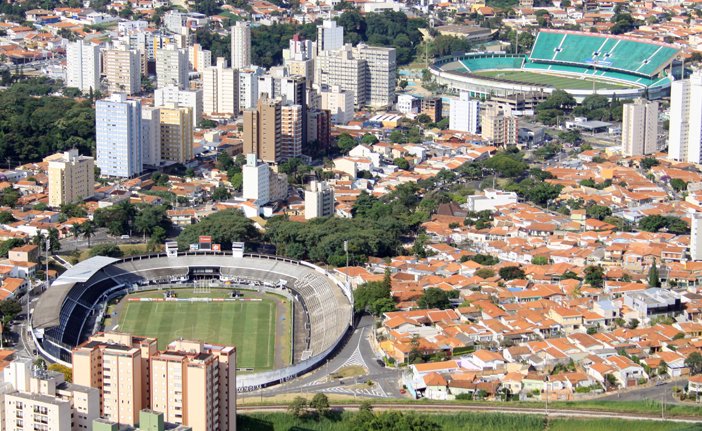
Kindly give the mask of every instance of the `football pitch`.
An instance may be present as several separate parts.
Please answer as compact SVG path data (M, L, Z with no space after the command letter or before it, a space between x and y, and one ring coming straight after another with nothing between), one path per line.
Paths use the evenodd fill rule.
M171 341L178 339L197 340L215 344L232 345L237 346L237 368L252 368L257 370L273 369L275 358L276 322L276 303L268 298L261 301L214 302L135 302L125 301L119 315L119 331L137 335L158 338L158 348L163 351ZM199 295L205 298L209 295Z
M581 79L557 75L545 74L515 70L488 70L471 72L476 75L531 84L542 85L550 85L557 89L588 90L593 88L593 81L591 77ZM596 82L596 89L613 89L632 88L632 86L610 82L598 79Z

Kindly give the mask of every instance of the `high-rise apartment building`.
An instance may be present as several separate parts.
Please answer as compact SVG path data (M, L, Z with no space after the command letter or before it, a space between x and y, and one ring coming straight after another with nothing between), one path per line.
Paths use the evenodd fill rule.
M140 410L150 406L150 359L157 351L157 340L152 338L133 337L127 334L106 333L93 335L89 340L74 349L72 354L73 382L80 385L98 389L100 396L100 411L103 418L125 425L133 426L138 423Z
M330 111L332 124L346 124L353 119L354 111L354 98L352 93L344 90L337 86L331 86L330 88L326 89L321 92L321 108Z
M55 208L91 197L95 194L94 161L93 157L83 156L79 155L77 148L71 150L53 155L44 159L48 164L48 174L49 206Z
M153 356L151 360L151 408L156 411L163 412L165 421L189 426L194 431L232 431L236 429L236 348L226 346L205 346L200 342L179 340L171 343L166 350Z
M83 40L79 40L74 42L69 42L66 48L66 86L76 88L85 93L94 92L100 90L100 49L98 45Z
M188 88L189 79L188 64L188 54L186 49L179 49L172 45L170 45L163 49L158 50L156 56L156 70L157 88L163 88L169 86L174 86L180 89L184 90Z
M243 123L243 150L244 154L255 154L257 158L269 163L278 163L283 160L281 133L281 101L263 97L258 100L257 109L249 109L244 111Z
M240 111L239 106L239 99L238 95L239 83L238 71L232 68L227 68L225 59L219 56L216 66L206 68L203 72L203 112L208 115L235 115Z
M0 428L15 431L34 431L39 430L62 431L81 431L91 429L93 421L100 416L99 390L66 382L63 373L34 369L31 359L16 359L3 370L6 393L2 397L2 410L4 414Z
M280 79L280 97L282 97L284 105L300 105L300 118L302 130L301 135L302 139L302 143L308 142L306 125L308 108L307 101L307 89L305 77L300 75L295 75L291 76L287 76ZM301 154L301 150L295 152L296 155L290 157L296 157Z
M316 142L319 148L329 148L331 144L331 115L329 110L319 109L316 109L308 111L307 122L308 143L312 142Z
M256 66L243 68L238 70L238 78L239 82L238 87L238 93L239 99L238 103L240 111L252 108L256 106L259 97L258 86L259 77L263 75L263 69ZM273 98L270 94L268 98Z
M281 150L283 159L288 159L302 156L302 147L306 133L305 115L302 106L297 105L283 105L281 108Z
M143 165L158 167L161 161L160 117L160 108L156 107L142 107L142 159Z
M259 162L255 154L247 154L247 163L242 167L243 185L242 195L244 199L252 200L258 205L264 205L270 202L269 165Z
M185 163L193 158L193 140L192 109L188 107L180 107L171 103L160 108L160 129L161 151L161 160L176 163Z
M212 58L211 51L202 49L200 44L194 43L188 50L188 57L189 61L190 69L202 73L207 68L212 66Z
M691 260L694 261L698 261L702 260L702 212L691 213L691 225L690 246L689 244Z
M312 42L303 38L298 34L295 34L289 43L289 49L283 50L283 59L284 65L290 75L298 75L304 77L308 88L312 86L314 74L314 50Z
M697 70L687 79L675 81L671 84L670 122L668 148L668 157L673 160L702 164L702 70Z
M231 64L233 69L242 69L251 66L251 30L250 23L245 21L238 21L231 29Z
M127 99L125 93L116 93L110 97L96 102L96 163L104 176L128 178L141 173L143 169L142 150L142 125L141 102Z
M129 95L140 93L141 88L141 56L139 51L131 49L125 46L119 45L109 49L103 50L103 69L107 82L108 91L112 93L125 93Z
M163 88L159 88L154 91L154 106L158 107L170 104L191 108L193 112L192 118L194 129L202 119L204 106L202 89L184 90L174 86L168 86Z
M449 125L450 130L465 132L474 134L478 133L478 129L480 117L480 104L478 100L471 100L469 93L461 91L458 99L452 99L450 102Z
M329 217L334 215L334 190L325 182L311 181L309 185L309 190L305 190L305 219L310 219L318 217Z
M342 48L344 41L344 31L343 27L338 27L336 21L332 20L324 20L322 24L317 26L317 53L318 55L323 52L336 50Z
M335 85L346 91L352 92L355 97L355 106L359 107L367 105L380 108L390 106L394 103L396 80L396 53L394 48L377 47L360 44L354 48L347 44L338 50L321 52L315 60L315 83L321 87Z
M637 156L651 154L657 152L658 132L658 102L654 102L643 99L637 99L632 103L623 104L622 139L622 154L626 156Z
M497 106L488 102L485 107L481 112L481 136L495 145L508 146L513 145L517 145L519 141L518 131L519 129L517 117L512 116L511 112L502 110Z

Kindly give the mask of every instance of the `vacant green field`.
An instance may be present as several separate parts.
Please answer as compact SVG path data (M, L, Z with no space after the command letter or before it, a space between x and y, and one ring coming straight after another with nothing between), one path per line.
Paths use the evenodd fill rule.
M580 79L569 77L523 71L511 70L489 70L487 71L479 71L473 72L473 74L493 78L509 80L538 85L550 85L557 89L579 89L583 90L592 89L593 85L591 76L585 79ZM596 86L597 89L613 89L632 88L630 86L597 79Z
M158 337L159 349L165 349L170 342L179 338L205 341L217 344L232 345L237 346L237 366L241 368L253 368L258 371L273 368L275 353L274 345L276 336L275 324L276 314L276 304L271 300L265 299L260 302L222 302L198 303L176 302L125 302L119 314L119 326L117 330L143 336ZM220 295L198 295L202 297L216 297ZM179 297L192 296L179 293Z

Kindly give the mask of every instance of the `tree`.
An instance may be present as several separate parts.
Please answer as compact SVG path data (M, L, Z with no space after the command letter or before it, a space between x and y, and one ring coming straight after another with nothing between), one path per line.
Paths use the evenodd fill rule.
M471 257L470 260L482 265L486 265L488 266L495 265L499 263L499 258L498 258L494 256L482 254L475 254L477 255Z
M650 287L660 287L660 281L659 272L656 263L655 258L649 271L648 276L648 283Z
M3 324L6 326L8 322L14 319L18 314L22 312L22 306L17 300L11 299L8 299L0 301L0 315L2 316Z
M204 235L212 236L213 243L221 244L222 248L225 250L231 249L231 242L259 240L260 235L254 226L252 221L245 216L242 211L235 209L228 209L213 214L202 219L199 223L187 226L180 234L177 239L178 245L180 250L187 250L191 244L197 243L199 236Z
M681 192L687 190L687 183L683 180L678 178L674 178L670 180L670 186L677 192Z
M606 206L598 205L589 205L586 209L586 213L587 217L599 220L601 221L612 214L611 208Z
M288 406L288 412L292 415L298 418L301 418L305 416L307 412L307 408L308 404L306 399L300 396L296 396Z
M163 205L156 205L154 206L148 205L140 208L140 212L135 216L133 226L136 231L145 235L152 235L155 229L159 227L164 230L168 230L171 224L170 220L167 215L167 207Z
M330 407L328 398L325 394L321 393L316 393L313 397L309 403L309 407L315 410L318 416L321 417L325 416L329 413Z
M386 300L392 301L390 286L383 282L369 282L359 285L354 292L354 307L357 312L361 312L363 311L370 312L378 316L382 314L384 307L389 304ZM394 300L392 306L394 310Z
M429 309L433 308L444 309L449 308L451 303L449 296L447 292L443 290L438 288L431 287L426 289L422 295L417 302L420 308Z
M66 382L71 383L72 381L73 373L72 375L72 370L70 367L57 363L55 363L48 366L48 370L58 372L64 375L64 378Z
M105 256L109 257L118 258L123 256L123 252L117 245L112 243L104 244L97 245L90 250L90 257L97 256Z
M475 275L480 278L485 279L491 278L495 276L495 272L491 269L487 268L481 268L475 272Z
M689 227L685 221L677 217L674 216L648 215L639 220L639 229L650 232L657 232L661 230L666 230L671 233L680 234L685 234L689 232Z
M547 265L549 262L549 258L545 256L534 256L532 259L531 263L535 265Z
M361 140L362 143L368 145L373 145L379 142L378 138L374 135L370 133L365 133L367 134L364 134Z
M337 137L336 144L340 151L340 152L344 154L349 152L353 148L357 145L353 137L347 133L342 133Z
M59 238L59 231L55 228L50 228L48 232L49 250L52 254L58 252L61 248L61 244Z
M212 196L211 196L213 201L224 201L230 198L231 194L229 190L224 186L220 185L212 192Z
M91 245L91 239L94 235L96 231L94 223L90 221L87 221L81 225L81 230L83 234L84 238L88 240L88 247L92 246Z
M405 170L409 170L410 166L410 165L407 159L400 157L393 159L393 164L399 168L400 169Z
M499 274L502 279L506 281L517 279L525 279L526 277L524 271L520 267L516 266L507 266L499 269Z
M11 213L7 211L1 211L0 214L0 224L6 224L11 223L16 221L16 220L12 214L13 213Z
M628 328L634 330L632 329L636 329L639 326L640 322L638 319L634 318L628 322Z
M594 287L598 287L599 288L603 287L604 281L604 269L600 266L587 266L584 270L585 277L584 281Z
M691 352L685 361L685 366L689 368L692 375L698 374L702 372L702 355L698 352Z
M647 157L640 160L639 164L643 169L647 171L651 169L651 168L660 164L660 162L655 158L651 157Z

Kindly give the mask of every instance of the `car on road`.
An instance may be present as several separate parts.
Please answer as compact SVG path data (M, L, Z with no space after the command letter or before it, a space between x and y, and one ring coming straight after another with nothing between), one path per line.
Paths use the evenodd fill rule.
M385 362L381 359L377 359L376 361L379 366L381 367L385 367Z
M130 239L130 235L122 235L121 237L120 235L120 239Z

